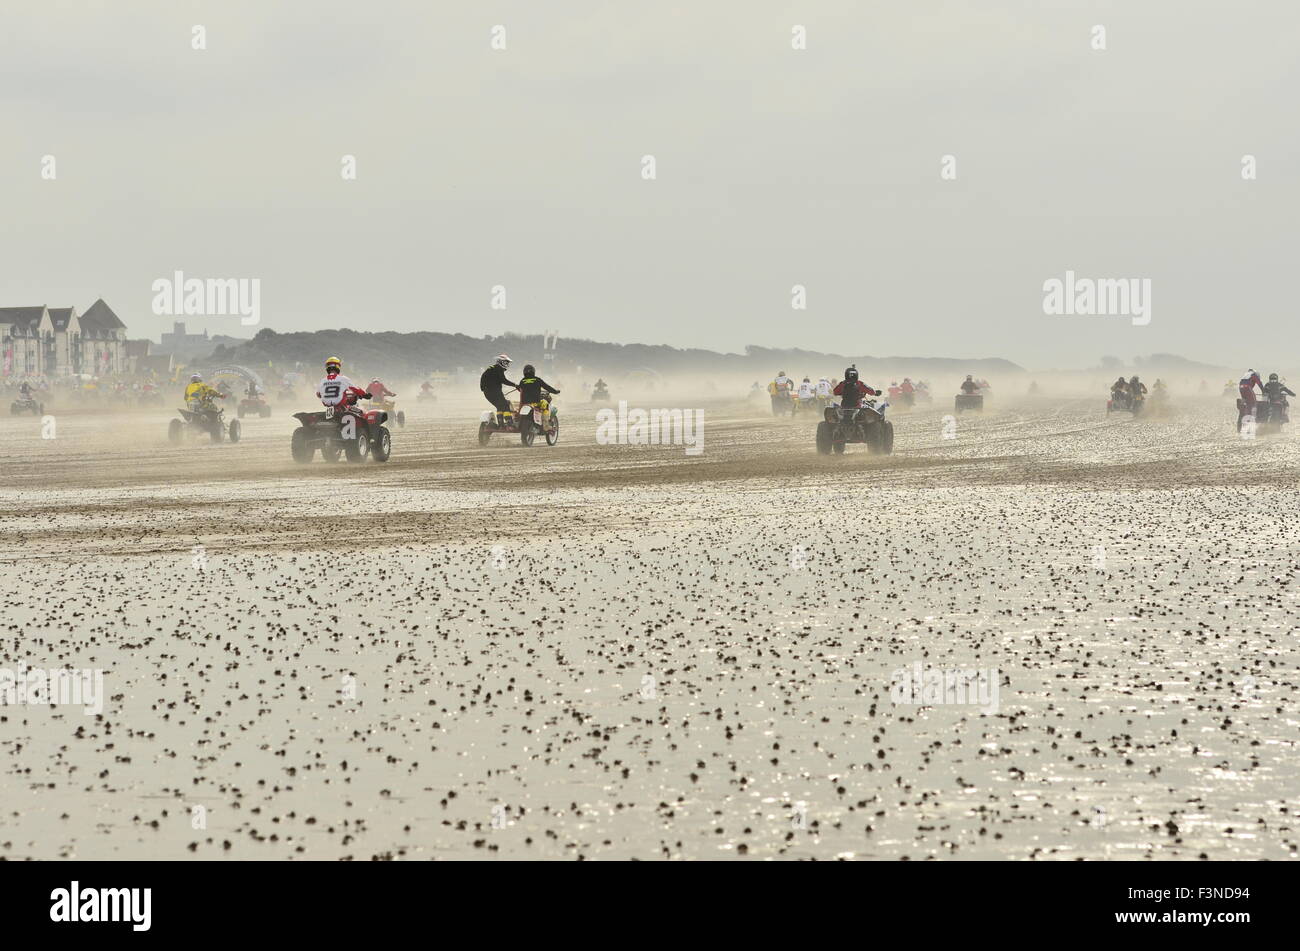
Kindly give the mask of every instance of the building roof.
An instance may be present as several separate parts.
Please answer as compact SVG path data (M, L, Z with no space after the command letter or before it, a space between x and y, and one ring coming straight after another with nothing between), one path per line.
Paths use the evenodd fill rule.
M39 324L46 309L44 305L38 306L10 307L0 307L0 323L19 325Z
M115 329L125 329L125 325L105 302L99 297L87 311L80 315L80 320L83 326L91 325L98 329L108 330Z
M70 307L66 308L50 308L49 313L53 324L56 331L63 332L67 330L70 322L75 312L75 308Z

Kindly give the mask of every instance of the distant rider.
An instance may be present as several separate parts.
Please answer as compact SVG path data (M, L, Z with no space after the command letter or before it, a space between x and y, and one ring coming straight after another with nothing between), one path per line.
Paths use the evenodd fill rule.
M805 376L799 385L798 390L798 398L804 402L812 400L816 394L816 388L811 382L809 377Z
M480 389L484 396L496 409L498 426L505 426L505 415L512 412L511 404L504 395L502 387L507 385L515 387L519 385L506 378L505 373L512 361L510 357L504 353L497 356L495 362L484 371L480 379Z
M844 379L834 387L833 394L840 397L840 408L858 408L865 396L880 396L880 391L872 388L860 381L858 370L852 366L846 369Z
M396 397L396 392L389 390L377 377L371 381L366 390L373 399L382 399Z
M973 375L967 375L965 381L961 384L960 388L963 394L972 395L979 393L980 385L973 380Z

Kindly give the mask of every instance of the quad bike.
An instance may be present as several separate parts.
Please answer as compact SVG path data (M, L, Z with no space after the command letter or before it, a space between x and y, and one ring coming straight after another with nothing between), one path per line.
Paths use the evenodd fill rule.
M594 387L591 393L591 402L610 402L610 395L607 386L603 382Z
M272 416L272 410L270 405L263 396L259 395L255 397L246 397L240 400L237 409L237 416L242 419L247 414L255 414L264 418Z
M901 409L911 409L915 406L916 398L914 391L900 390L899 399Z
M1285 396L1258 401L1253 406L1253 417L1256 434L1263 435L1280 433L1284 424L1289 423L1289 404ZM1245 420L1252 418L1251 405L1245 400L1239 397L1237 401L1238 416L1236 429L1239 434L1242 430Z
M984 395L981 393L960 393L955 396L954 411L955 415L966 411L982 412L984 408Z
M238 419L230 421L228 425L224 422L223 411L217 407L208 408L179 409L182 419L172 419L169 424L168 436L170 441L175 444L180 443L187 433L196 435L207 434L215 445L228 436L231 443L239 442L241 434L241 425Z
M514 405L514 410L502 414L501 420L493 409L481 413L478 435L479 446L487 446L493 433L519 434L523 446L533 446L536 435L541 432L549 446L556 445L559 433L559 419L552 402L544 413L539 405L532 404Z
M824 420L818 424L816 435L817 451L822 454L843 453L848 443L866 443L871 454L891 454L893 449L894 433L892 422L886 420L884 415L889 403L869 399L859 408L844 408L834 405L824 410Z
M297 398L293 385L283 385L278 392L278 400L282 402L287 402L292 401Z
M387 418L395 421L398 426L405 427L405 411L397 410L395 406L395 396L388 398L381 398L377 404L371 404L377 409L387 414Z
M25 398L19 397L12 402L10 408L11 415L16 416L29 412L35 416L44 416L44 404L30 397Z
M417 395L417 402L436 402L437 397L432 390L421 390Z
M917 402L928 404L933 402L933 398L929 390L918 385L915 391L915 398Z
M367 456L377 463L387 462L391 454L391 434L383 424L388 420L387 412L375 409L363 412L355 403L355 396L345 403L327 407L315 412L301 412L293 414L301 425L293 433L291 447L292 456L295 462L310 463L318 449L325 462L337 462L341 456L352 462L363 462Z
M789 391L779 390L771 394L771 405L773 416L779 416L785 414L793 415L794 411L794 401Z
M793 398L790 412L792 416L801 415L808 412L823 412L822 408L820 408L816 396L805 399L797 397Z
M1111 399L1107 403L1107 413L1123 411L1131 412L1135 416L1139 415L1144 408L1146 399L1144 394L1131 395L1112 391Z

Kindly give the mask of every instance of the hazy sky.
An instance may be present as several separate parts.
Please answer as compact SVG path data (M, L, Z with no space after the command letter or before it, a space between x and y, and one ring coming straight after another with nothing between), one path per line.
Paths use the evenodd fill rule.
M1300 4L1284 0L861 2L474 0L64 2L5 0L0 13L0 305L86 306L103 295L137 336L155 336L172 321L151 313L152 281L168 276L260 278L263 325L281 331L335 327L489 333L554 329L566 336L739 350L749 343L879 355L1004 356L1032 367L1092 365L1098 357L1168 351L1208 361L1297 363L1290 288L1299 240ZM1152 319L1044 316L1042 282L1069 269L1084 277L1151 279ZM234 317L190 321L191 327L249 335ZM793 284L807 286L807 311L791 310ZM1258 180L1242 180L1242 155L1257 156ZM956 181L940 180L942 155L956 156ZM357 156L357 180L340 177L343 155ZM793 25L807 27L807 50L791 49ZM495 284L507 287L507 310L490 309ZM641 156L655 156L657 180L642 180ZM42 156L55 156L57 180L41 180ZM494 25L505 25L507 50L490 49ZM194 24L206 27L206 51L190 48ZM1095 24L1106 27L1106 51L1092 49Z

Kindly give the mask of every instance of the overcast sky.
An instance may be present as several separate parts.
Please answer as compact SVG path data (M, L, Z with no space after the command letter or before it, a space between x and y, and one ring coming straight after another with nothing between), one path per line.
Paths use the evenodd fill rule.
M881 0L870 2L470 0L66 2L7 0L0 9L0 305L87 306L102 295L138 336L156 337L172 320L151 313L152 281L168 276L260 278L263 325L280 331L334 327L488 333L558 329L562 336L739 350L748 343L878 355L1003 356L1032 367L1093 365L1102 354L1180 353L1196 360L1296 364L1292 282L1298 247L1300 4L1279 0L1096 2ZM1151 279L1152 319L1043 315L1043 282L1069 269L1084 277ZM192 329L251 334L232 317L189 321ZM807 286L807 311L791 309L792 285ZM1242 155L1257 156L1258 180L1242 180ZM491 310L491 287L506 286L507 310ZM940 180L943 155L956 156L956 181ZM357 156L357 180L340 177L343 155ZM807 50L790 48L795 24L807 27ZM57 179L41 180L42 156L55 156ZM205 26L207 50L191 49L193 25ZM495 24L505 26L507 50L490 49ZM657 179L643 180L641 157L655 156ZM1106 27L1106 51L1091 48L1096 24Z

